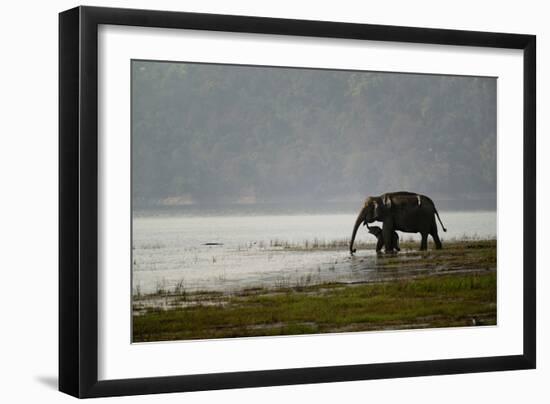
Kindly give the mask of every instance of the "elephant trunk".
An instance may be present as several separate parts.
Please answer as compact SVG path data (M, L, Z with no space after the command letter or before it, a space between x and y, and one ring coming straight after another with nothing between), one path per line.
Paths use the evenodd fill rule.
M358 215L358 216L354 225L354 226L350 243L350 253L352 254L357 250L353 248L353 247L357 231L360 225L365 219L365 208L363 208Z

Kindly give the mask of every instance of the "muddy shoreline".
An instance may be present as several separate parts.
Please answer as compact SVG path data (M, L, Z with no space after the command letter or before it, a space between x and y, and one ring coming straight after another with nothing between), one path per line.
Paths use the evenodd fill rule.
M197 290L187 287L183 282L171 288L163 288L153 293L142 294L134 292L133 299L134 314L140 314L146 308L158 307L164 309L196 303L197 304L216 304L220 297L247 294L251 292L273 293L279 290L298 289L305 287L325 284L354 285L412 279L422 277L452 274L457 275L482 272L496 269L496 240L465 240L447 243L443 250L417 251L417 243L411 242L401 243L402 251L395 254L372 254L372 244L361 244L362 249L353 256L346 254L332 261L320 264L315 268L304 269L302 276L290 278L280 277L265 283L247 284L240 288L229 288L222 290L211 289ZM266 255L277 253L294 252L312 253L334 249L342 249L342 246L313 245L306 248L293 246L276 246L265 251ZM337 279L326 278L327 273ZM354 276L345 276L348 272ZM180 299L184 295L186 299Z
M347 265L358 271L372 271L368 281L317 282L313 277L301 279L293 284L284 284L278 287L250 287L235 291L188 291L183 289L133 297L133 342L187 339L224 338L251 336L403 329L491 325L496 325L496 240L454 242L443 250L420 252L405 244L401 253L394 255L348 257L330 265Z

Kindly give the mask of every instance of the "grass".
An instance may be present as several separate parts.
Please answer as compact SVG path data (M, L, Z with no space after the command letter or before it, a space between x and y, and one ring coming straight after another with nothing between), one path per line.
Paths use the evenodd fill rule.
M134 295L133 342L282 335L417 328L433 328L440 327L496 324L496 240L468 240L445 243L442 250L417 251L417 243L403 243L401 253L394 255L381 255L365 262L381 274L391 275L378 283L346 284L336 283L318 284L315 274L307 273L294 282L284 278L272 288L260 287L246 289L232 294L209 291L186 291L183 281L170 291L163 282L158 284L156 293L144 295L140 291ZM408 270L411 276L398 278L391 274ZM355 257L362 263L362 257Z
M445 270L474 269L492 269L496 268L497 253L496 240L475 240L470 241L463 241L447 242L441 250L430 249L427 251L419 251L417 243L401 243L401 254L383 256L377 263L379 267L405 269L409 267Z
M349 248L350 238L335 239L329 240L315 238L311 240L304 240L300 242L293 242L286 240L273 239L269 241L269 246L261 241L254 244L250 243L245 246L240 246L239 249L246 249L255 246L261 249L276 249L296 251L336 250L346 250ZM448 245L452 248L465 244L478 244L485 247L486 243L492 244L496 244L496 240L492 239L483 239L473 236L464 236L459 239L453 238L443 240L444 247ZM355 240L354 246L358 251L362 249L373 249L377 242L376 238L372 237L363 240ZM416 240L409 236L400 240L400 245L402 249L418 250L420 243L420 239ZM434 247L430 237L430 244Z
M341 239L326 240L324 239L315 238L311 240L304 240L301 242L293 242L286 240L273 239L269 241L269 245L260 244L260 248L266 248L299 251L322 250L337 250L349 248L350 239L345 238ZM375 238L369 241L361 241L357 240L355 244L357 248L370 248L377 243Z
M346 285L333 284L302 287L298 292L293 288L271 291L261 289L232 296L218 294L207 299L209 305L198 305L167 310L151 309L133 318L133 336L135 342L189 339L222 338L267 335L280 335L409 328L442 327L471 325L474 317L479 324L496 324L496 272L483 273L463 275L449 275L374 284Z

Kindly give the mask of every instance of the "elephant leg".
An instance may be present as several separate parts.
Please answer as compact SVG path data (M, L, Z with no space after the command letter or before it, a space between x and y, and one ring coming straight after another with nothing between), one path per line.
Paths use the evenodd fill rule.
M376 251L377 253L381 251L381 250L384 245L383 237L379 235L376 247Z
M437 250L438 249L442 249L442 244L438 235L437 227L436 226L434 222L434 227L431 233L431 235L435 244Z
M390 220L389 222L384 222L383 227L383 239L386 253L391 253L394 251L394 247L392 238L393 234L393 224Z
M399 252L400 250L399 242L399 238L397 234L398 233L394 233L393 237L395 250Z
M427 245L428 233L421 233L421 243L420 250L423 251L427 250Z

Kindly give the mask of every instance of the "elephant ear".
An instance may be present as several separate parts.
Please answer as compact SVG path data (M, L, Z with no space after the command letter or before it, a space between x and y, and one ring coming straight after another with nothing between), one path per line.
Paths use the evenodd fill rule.
M374 210L374 216L375 218L379 218L382 217L383 205L382 198L373 198Z

